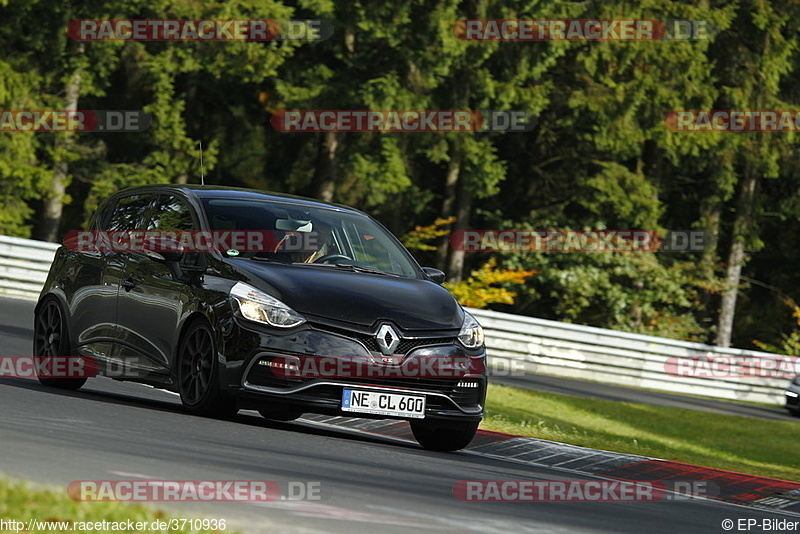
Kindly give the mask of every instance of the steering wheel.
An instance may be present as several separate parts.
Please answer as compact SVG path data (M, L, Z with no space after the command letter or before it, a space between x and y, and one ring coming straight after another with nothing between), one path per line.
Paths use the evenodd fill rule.
M341 259L349 261L352 261L352 258L349 257L342 254L329 254L321 256L312 263L327 263L333 260L337 260Z

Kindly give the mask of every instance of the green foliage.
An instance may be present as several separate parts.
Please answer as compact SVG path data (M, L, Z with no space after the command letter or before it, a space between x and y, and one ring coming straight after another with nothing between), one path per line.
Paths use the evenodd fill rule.
M537 271L532 271L505 269L497 269L497 259L491 258L477 270L473 271L467 279L454 283L444 283L445 287L450 290L460 303L464 306L476 308L485 308L492 304L513 304L517 293L508 287L524 285L527 278L535 275Z
M500 262L501 268L537 271L538 275L529 281L512 310L530 315L645 334L697 341L704 340L705 330L697 317L702 291L718 291L719 284L708 280L697 263L675 253L659 252L536 252L518 251L504 253ZM535 230L548 230L555 227L551 222L534 220L521 225L493 218L495 226L502 229Z
M30 227L26 222L34 212L27 202L36 198L46 178L46 170L37 164L35 139L33 134L26 133L2 132L0 136L0 235L8 235L20 237L30 237ZM30 91L30 86L35 77L28 73L17 72L7 63L0 59L0 109L17 109L36 108L39 102Z
M783 303L792 310L792 318L794 322L793 328L788 334L784 334L781 339L779 344L774 344L755 340L754 344L765 351L797 357L800 353L800 307L791 298L783 298Z
M443 219L437 219L430 225L416 227L401 238L402 243L406 248L414 250L429 251L436 250L436 247L429 243L448 234L450 226L456 221L456 216Z
M666 263L655 253L597 252L593 253L565 253L542 260L541 274L537 282L543 295L554 300L554 311L561 320L586 324L600 324L615 329L639 333L697 341L701 339L703 332L692 312L697 308L698 288L694 278L695 264L688 262Z
M580 200L581 204L589 210L595 212L599 219L605 221L626 224L633 228L660 230L659 221L665 208L658 199L658 189L643 174L632 172L626 167L617 163L597 162L601 170L594 176L585 180L585 185L593 190L591 197Z

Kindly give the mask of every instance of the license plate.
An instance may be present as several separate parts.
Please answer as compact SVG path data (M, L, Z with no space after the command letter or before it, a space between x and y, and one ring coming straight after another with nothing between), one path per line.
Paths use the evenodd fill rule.
M344 411L374 414L407 418L416 418L420 419L425 417L425 397L417 395L408 395L375 391L344 389L343 392L341 409Z

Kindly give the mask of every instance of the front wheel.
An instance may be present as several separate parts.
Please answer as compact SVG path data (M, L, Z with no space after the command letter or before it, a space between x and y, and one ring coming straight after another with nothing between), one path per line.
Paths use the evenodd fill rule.
M178 378L180 399L185 409L191 414L222 418L234 416L237 411L235 401L220 389L213 332L204 322L195 322L187 331L183 337L178 353Z
M61 357L69 357L70 346L68 336L68 331L64 314L58 302L52 297L47 297L36 313L34 320L34 330L33 353L37 370L43 370L52 369L53 359ZM62 378L42 376L41 372L37 372L39 382L43 385L68 390L75 390L86 384L87 377L71 378Z
M467 446L472 440L476 434L479 422L453 423L438 423L434 421L424 421L411 421L410 425L415 438L422 447L428 450L441 451L453 451L461 449Z

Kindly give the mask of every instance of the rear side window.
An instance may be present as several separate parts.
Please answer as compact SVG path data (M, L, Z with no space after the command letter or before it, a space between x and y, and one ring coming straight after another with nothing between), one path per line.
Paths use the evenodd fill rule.
M129 196L121 197L117 202L112 213L105 226L105 230L112 231L130 231L140 229L142 225L150 204L153 199L153 195L149 194L138 194Z
M114 202L109 200L110 201L102 201L98 209L90 218L86 227L91 230L102 230L106 228L114 206Z
M192 210L184 200L174 195L166 194L161 194L156 202L146 229L152 231L189 231L195 229L195 225L192 215Z

